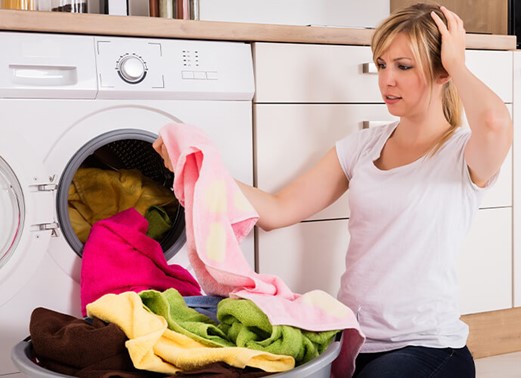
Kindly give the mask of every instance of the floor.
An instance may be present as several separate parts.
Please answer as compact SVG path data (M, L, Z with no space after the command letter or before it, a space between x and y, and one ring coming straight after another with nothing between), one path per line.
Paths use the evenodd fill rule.
M477 373L475 378L521 378L521 352L515 352L517 353L512 353L478 359L475 361Z

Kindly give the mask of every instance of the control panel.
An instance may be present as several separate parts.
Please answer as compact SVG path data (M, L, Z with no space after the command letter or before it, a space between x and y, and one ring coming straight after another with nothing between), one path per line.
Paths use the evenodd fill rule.
M98 77L98 98L133 98L146 92L147 98L173 99L236 99L239 98L252 100L254 91L253 68L251 48L248 44L237 42L147 39L115 37L95 37L96 62Z

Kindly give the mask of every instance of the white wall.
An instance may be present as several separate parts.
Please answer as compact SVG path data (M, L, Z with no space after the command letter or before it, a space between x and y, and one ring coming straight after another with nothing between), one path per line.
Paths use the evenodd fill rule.
M273 24L302 25L323 25L357 27L375 27L379 21L388 16L390 11L389 0L368 0L364 1L356 0L200 0L200 20Z

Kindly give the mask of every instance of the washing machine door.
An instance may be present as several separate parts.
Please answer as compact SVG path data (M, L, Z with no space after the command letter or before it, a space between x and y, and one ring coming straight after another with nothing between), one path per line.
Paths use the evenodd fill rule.
M45 172L40 158L33 156L30 145L22 142L21 137L11 130L1 130L0 147L0 294L0 305L5 303L16 294L33 275L46 254L51 235L55 231L55 223L51 221L53 214L53 186Z

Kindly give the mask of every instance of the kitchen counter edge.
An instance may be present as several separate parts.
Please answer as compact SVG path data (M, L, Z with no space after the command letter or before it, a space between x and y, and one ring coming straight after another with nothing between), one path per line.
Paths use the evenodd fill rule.
M227 41L295 43L351 45L370 45L373 29L341 27L306 26L208 21L182 20L153 17L131 16L116 16L96 14L85 14L54 12L47 12L12 10L0 10L0 30L11 31L116 36L180 39L214 40ZM516 36L504 35L472 34L468 33L466 41L467 49L504 50L516 50Z

